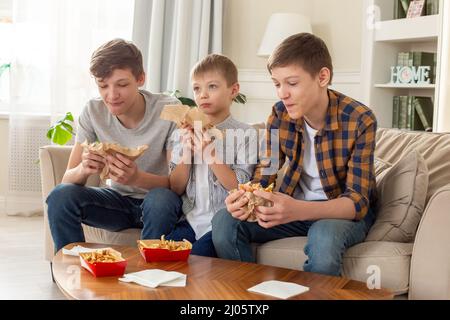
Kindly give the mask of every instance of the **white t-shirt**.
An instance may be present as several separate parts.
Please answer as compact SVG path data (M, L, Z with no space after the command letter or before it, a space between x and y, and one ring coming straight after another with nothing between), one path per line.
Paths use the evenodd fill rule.
M195 232L196 240L200 239L201 237L212 229L211 225L211 221L214 214L211 210L210 201L210 194L208 176L209 169L207 164L195 164L194 166L196 183L195 184L195 197L194 208L190 212L186 214L186 218L192 228Z
M328 200L328 198L323 189L321 182L315 154L315 137L318 131L313 128L304 120L304 126L305 130L303 130L305 143L304 146L303 164L302 165L303 169L301 175L299 183L299 188L297 187L295 191L294 198L301 200L311 201Z

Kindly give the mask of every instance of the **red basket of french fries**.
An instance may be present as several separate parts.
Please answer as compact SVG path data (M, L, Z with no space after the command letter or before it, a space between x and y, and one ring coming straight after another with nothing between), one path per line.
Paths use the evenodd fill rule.
M185 240L181 241L165 240L164 235L160 239L142 240L138 240L138 247L142 255L146 262L167 261L186 261L188 258L192 249L192 245L189 241Z
M103 277L122 276L124 273L127 266L127 262L123 257L122 259L121 253L113 249L108 248L108 249L97 250L92 252L79 253L81 265L96 277Z

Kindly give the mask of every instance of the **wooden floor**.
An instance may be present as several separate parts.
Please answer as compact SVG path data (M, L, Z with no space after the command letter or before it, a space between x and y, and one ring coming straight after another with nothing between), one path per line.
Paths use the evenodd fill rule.
M45 300L52 299L66 299L63 295L52 281L50 270L49 262L44 259L44 244L43 217L11 217L0 214L0 299L40 299Z

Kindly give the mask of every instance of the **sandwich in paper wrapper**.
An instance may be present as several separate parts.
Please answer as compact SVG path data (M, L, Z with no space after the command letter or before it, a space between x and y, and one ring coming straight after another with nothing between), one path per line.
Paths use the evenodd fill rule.
M148 149L148 145L144 145L133 148L124 147L117 143L99 142L95 142L90 144L86 141L81 144L84 149L101 156L105 158L108 154L114 156L119 153L125 156L133 161L139 157ZM108 164L106 164L102 171L100 175L101 180L105 180L109 178L109 174L110 170Z
M188 124L194 128L194 122L201 122L203 130L207 130L209 134L215 137L215 138L222 139L223 135L222 131L214 127L210 122L207 116L197 107L192 107L185 105L166 105L163 109L160 116L161 119L171 121L176 123L178 128L183 124Z
M268 192L273 192L274 185L273 183L266 188L263 188L260 183L253 184L249 182L245 184L239 184L238 189L231 190L229 193L231 194L240 190L244 190L246 192L235 201L241 200L245 196L248 200L247 204L243 208L245 212L250 214L247 220L249 222L256 222L257 218L255 212L255 208L258 206L262 206L271 207L273 204L269 201L254 194L253 191L258 190Z

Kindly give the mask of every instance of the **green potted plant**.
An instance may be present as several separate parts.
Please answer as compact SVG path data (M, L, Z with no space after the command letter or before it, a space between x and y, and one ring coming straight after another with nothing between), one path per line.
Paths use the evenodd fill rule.
M61 145L65 145L66 143L70 141L75 133L73 129L73 124L74 120L73 116L71 112L67 112L65 116L61 119L51 126L47 132L47 138L54 143Z

